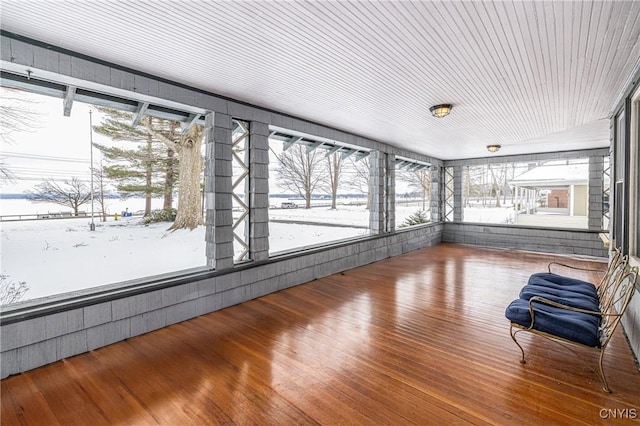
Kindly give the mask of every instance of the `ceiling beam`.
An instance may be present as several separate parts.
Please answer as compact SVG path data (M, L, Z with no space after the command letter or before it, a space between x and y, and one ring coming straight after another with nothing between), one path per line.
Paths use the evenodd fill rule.
M191 113L187 119L185 123L185 126L183 127L182 134L186 134L196 123L199 119L201 115L202 114L197 114Z
M63 114L65 117L69 117L71 113L72 106L76 91L76 87L74 86L67 86L66 92L65 95L63 102Z
M340 146L333 146L331 149L330 148L326 154L325 158L328 157L337 152L343 147Z
M313 142L312 145L307 146L306 151L308 153L309 153L320 147L325 143L322 142Z
M133 127L137 126L142 118L145 114L149 105L150 104L146 102L143 102L139 103L135 113L134 114L134 118L131 124L132 128Z
M292 137L290 140L283 143L283 151L285 151L302 139L302 137Z
M346 159L355 154L359 151L355 150L353 150L349 149L349 151L345 152L342 153L342 157L341 158L342 160Z
M405 160L401 160L400 159L396 160L396 168L401 170L402 169L409 164L411 164L411 163Z
M369 156L370 153L365 151L363 152L359 152L356 154L356 158L355 160L356 162L360 161L365 158Z
M69 91L67 87L74 87L75 92L72 101L121 110L130 113L136 113L139 106L140 102L132 99L128 99L84 89L73 86L66 86L61 84L15 74L4 71L0 71L0 86L23 90L41 95L52 96L57 98L66 99ZM189 112L150 104L145 114L157 118L184 122L191 116ZM197 124L205 125L202 115Z

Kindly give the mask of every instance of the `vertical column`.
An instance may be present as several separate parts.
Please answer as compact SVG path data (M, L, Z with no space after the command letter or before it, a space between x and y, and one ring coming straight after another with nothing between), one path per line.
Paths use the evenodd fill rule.
M208 113L205 118L205 142L204 179L205 203L205 241L206 245L205 249L206 261L207 266L215 269L215 173L215 154L214 121L214 113Z
M444 190L441 177L442 169L437 166L431 166L431 189L430 212L432 222L440 222L442 219L442 202Z
M385 204L386 202L385 228L386 232L395 232L396 227L395 214L395 161L396 163L395 155L391 154L385 155L386 162L385 172L386 170L385 176L386 188L385 186L386 197Z
M251 139L249 160L250 168L250 234L250 258L253 260L266 260L269 256L269 218L268 214L269 200L269 175L268 171L269 159L269 144L268 140L269 132L268 124L257 122L250 122L250 141Z
M454 167L449 166L442 168L442 178L443 182L441 196L442 194L442 217L444 222L454 222Z
M369 184L370 198L370 215L369 224L370 232L374 234L379 234L384 232L385 219L384 216L384 168L385 164L384 159L384 153L377 151L370 152L370 180Z
M454 167L453 174L453 222L463 222L463 187L462 182L463 168L460 164Z
M213 159L213 205L214 213L213 222L212 241L207 240L207 255L209 265L214 267L218 270L233 267L234 262L233 239L232 192L232 123L231 116L225 114L215 113L213 132L214 136ZM209 262L209 247L211 243L213 252L211 262ZM211 226L209 221L207 227Z
M603 226L603 204L604 182L604 157L599 156L597 157L589 157L589 170L588 193L588 230L602 230Z

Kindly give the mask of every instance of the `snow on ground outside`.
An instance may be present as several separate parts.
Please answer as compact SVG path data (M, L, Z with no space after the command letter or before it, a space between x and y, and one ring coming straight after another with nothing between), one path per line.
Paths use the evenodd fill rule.
M147 226L140 225L140 217L96 222L96 230L91 233L87 219L65 219L15 222L3 222L0 230L2 255L2 273L14 282L25 282L30 287L24 299L30 299L191 268L205 266L205 256L204 225L192 231L186 230L167 232L168 223L158 223ZM272 223L270 243L273 252L367 234L366 229Z
M29 287L24 299L32 299L192 268L205 266L205 255L204 226L191 231L181 230L167 233L168 223L159 223L143 226L139 217L119 218L117 222L110 215L107 222L101 222L95 217L96 231L89 231L90 218L1 222L0 227L1 271L12 282L26 282ZM369 230L361 228L322 226L272 222L270 226L270 252L275 253L336 240L366 235ZM278 209L269 211L271 219L309 221L363 226L368 223L368 211L361 206L331 211L327 208L282 210Z

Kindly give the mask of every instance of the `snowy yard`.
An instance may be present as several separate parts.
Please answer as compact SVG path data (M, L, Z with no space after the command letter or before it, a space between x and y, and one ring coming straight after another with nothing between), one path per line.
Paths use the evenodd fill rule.
M95 217L96 231L89 231L90 218L1 222L0 227L1 259L1 273L14 283L25 282L29 288L23 299L32 299L54 295L194 268L205 267L205 227L201 226L193 231L183 230L168 232L169 223L157 223L145 226L140 217L121 217L116 221L110 215L107 222L101 222ZM270 208L270 253L275 254L333 241L368 235L369 212L364 206L346 205L334 210L325 207L288 209ZM494 209L465 208L465 222L505 223L513 219L513 208ZM397 226L408 216L418 210L418 206L397 206ZM129 199L130 210L135 211L138 206ZM114 206L113 212L122 206Z
M116 222L111 214L106 223L95 218L96 231L90 231L90 218L18 221L0 222L1 273L14 283L25 282L29 288L22 300L38 298L193 268L205 267L205 226L192 230L167 231L170 223L157 223L145 226L139 217L119 217ZM324 207L309 209L270 209L270 254L278 253L327 242L368 235L369 210L362 206L340 206L337 211ZM398 208L398 216L405 217L417 210L415 206ZM125 202L130 211L136 211L139 207L133 199ZM10 214L11 202L4 200L3 213ZM123 203L112 207L112 212L125 208ZM39 211L54 211L45 206L39 207Z

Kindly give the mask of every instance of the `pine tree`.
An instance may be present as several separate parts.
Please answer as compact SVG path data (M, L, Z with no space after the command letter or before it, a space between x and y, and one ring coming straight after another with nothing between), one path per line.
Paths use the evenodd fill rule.
M110 164L103 167L107 178L118 182L116 188L124 194L131 196L145 196L145 215L149 215L151 211L151 198L155 196L164 196L164 202L163 209L171 209L173 202L173 192L177 180L176 171L178 160L175 156L175 150L166 145L164 139L168 139L174 144L178 143L180 124L174 121L148 117L144 117L137 126L132 126L133 115L125 112L108 108L98 108L106 117L100 125L94 127L95 131L110 138L115 141L129 142L126 147L120 146L111 147L95 143L94 144L104 155Z
M401 225L398 227L401 228L422 224L429 223L430 221L426 214L425 210L418 210L405 219Z

